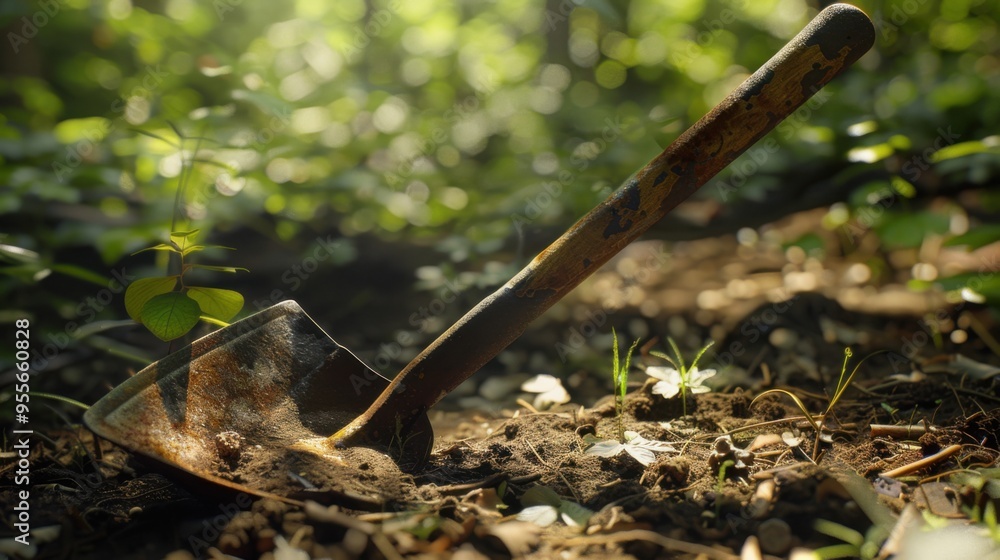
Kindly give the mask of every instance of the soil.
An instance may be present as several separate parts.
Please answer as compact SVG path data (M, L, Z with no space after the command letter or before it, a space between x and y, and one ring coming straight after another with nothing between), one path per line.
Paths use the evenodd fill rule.
M872 526L914 534L911 509L962 525L996 499L955 475L1000 467L1000 411L996 389L995 322L989 310L923 297L917 307L909 293L888 281L876 292L843 285L853 262L832 260L813 270L805 258L790 269L780 249L742 251L725 240L676 247L670 267L637 284L643 296L611 307L605 298L630 295L602 284L622 276L629 258L639 262L646 247L633 248L592 278L511 351L523 353L523 365L541 348L551 350L598 308L625 332L645 338L624 404L623 428L672 447L644 466L626 451L607 458L585 452L592 441L616 439L618 420L606 373L611 361L604 336L588 337L579 364L592 352L607 364L566 378L574 401L541 411L515 388L499 402L482 396L483 379L475 378L430 413L436 436L430 463L407 473L379 451L360 448L315 453L261 449L239 454L230 446L220 447L219 476L233 481L266 480L266 490L283 498L259 498L195 484L174 472L163 474L131 453L96 437L73 421L39 430L31 454L32 523L38 558L224 558L292 560L311 558L786 558L801 550L839 550L845 557L878 552L831 536L831 523L844 535L871 535ZM640 369L664 363L648 353L671 334L689 357L705 339L717 340L714 357L702 366L719 366L712 392L666 399L652 392L653 382ZM526 499L539 485L553 490L565 513L573 502L594 513L579 527L564 516L545 527L525 519ZM788 394L759 395L777 387L796 395L813 415L823 413L836 386L848 343L854 351L848 371L870 354L823 424L821 439ZM6 463L0 476L0 502L15 504L14 463ZM685 259L693 255L736 255L730 262L686 268ZM952 454L891 478L879 475L943 452ZM885 545L884 556L909 557L905 536ZM788 289L788 276L814 275L806 290ZM1000 554L994 539L976 557ZM929 329L925 313L933 311L937 328ZM880 424L909 427L881 433ZM733 278L757 284L733 288Z

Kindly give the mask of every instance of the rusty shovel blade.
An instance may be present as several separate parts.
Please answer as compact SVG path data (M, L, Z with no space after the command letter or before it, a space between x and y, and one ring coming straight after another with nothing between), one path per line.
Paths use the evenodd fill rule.
M96 434L157 463L191 481L204 480L228 489L258 495L270 495L261 481L225 479L225 464L239 459L239 454L261 448L291 453L299 443L328 437L365 410L390 383L326 334L294 301L284 301L210 334L152 364L111 391L84 414L84 422ZM434 439L425 414L420 428L410 434L406 444L428 449Z

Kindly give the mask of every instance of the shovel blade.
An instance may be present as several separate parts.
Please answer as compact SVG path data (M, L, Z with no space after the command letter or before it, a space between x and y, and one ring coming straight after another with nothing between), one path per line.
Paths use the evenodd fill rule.
M297 442L331 435L366 409L390 383L330 337L293 301L285 301L208 335L154 363L108 393L84 414L85 424L99 436L165 466L229 488L260 495L270 495L260 489L272 486L240 474L241 485L230 480L242 457L262 450L292 453ZM425 415L406 445L429 449L434 437Z

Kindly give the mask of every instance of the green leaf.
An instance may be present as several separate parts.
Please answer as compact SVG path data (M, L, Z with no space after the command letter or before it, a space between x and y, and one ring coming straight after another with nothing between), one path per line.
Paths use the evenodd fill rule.
M613 340L613 366L612 370L613 376L613 383L617 392L620 388L620 370L619 351L619 347L616 332L614 328L612 328Z
M195 235L200 232L200 229L193 229L195 230L183 231L179 231L171 232L170 235L171 239L184 239L191 236Z
M950 291L962 290L963 299L970 300L982 299L989 304L996 305L1000 304L1000 277L991 272L971 272L938 279L934 281L945 290Z
M1000 224L984 224L973 229L964 234L956 236L948 240L943 244L946 246L967 246L969 250L973 250L995 242L1000 241Z
M948 231L950 220L949 216L940 213L928 212L902 213L887 214L884 219L876 228L883 245L888 249L902 249L919 247L926 235L932 233L943 234Z
M181 249L175 245L161 243L155 246L142 249L132 253L133 256L140 253L148 251L167 251L176 253L180 253Z
M147 301L143 307L140 315L143 323L154 335L164 341L169 341L180 337L187 333L197 324L201 312L198 304L195 300L180 292L170 292L158 295Z
M130 283L125 292L125 300L126 310L130 318L138 322L143 322L140 317L144 306L153 298L159 295L172 291L176 285L179 276L170 276L168 277L146 278L137 280Z
M240 271L249 272L248 268L238 267L219 266L207 265L195 264L191 264L190 267L193 268L198 268L206 270L222 272L233 273Z
M575 527L585 527L592 516L594 512L574 502L566 501L562 501L559 506L558 510L562 519L568 526Z
M183 248L181 252L182 256L186 256L191 253L200 251L206 248L204 245L190 245Z
M885 180L869 181L854 189L848 197L850 205L855 208L861 208L877 204L879 201L893 197L893 190L891 185L891 181L887 183Z
M789 243L784 245L785 248L796 246L802 249L808 256L822 256L825 251L825 245L823 239L818 235L814 233L808 233Z
M947 160L974 154L996 152L996 150L980 140L969 141L953 144L942 148L932 154L930 158L931 162L936 163Z
M523 506L546 505L554 507L559 507L562 502L561 497L553 490L547 486L536 485L525 492L520 499Z
M229 321L239 313L245 303L242 295L236 291L216 288L196 287L188 287L187 296L197 302L203 313L222 321Z

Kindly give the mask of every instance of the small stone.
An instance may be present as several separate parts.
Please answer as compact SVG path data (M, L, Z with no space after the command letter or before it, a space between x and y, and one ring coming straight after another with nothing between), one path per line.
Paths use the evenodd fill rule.
M760 541L760 547L766 554L783 555L792 547L792 534L791 529L785 521L775 518L771 518L761 523L758 529L758 537Z
M231 461L239 459L243 440L242 436L238 433L234 431L225 431L215 435L215 443L217 452L220 458L226 461Z

